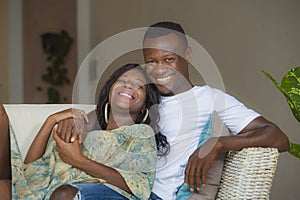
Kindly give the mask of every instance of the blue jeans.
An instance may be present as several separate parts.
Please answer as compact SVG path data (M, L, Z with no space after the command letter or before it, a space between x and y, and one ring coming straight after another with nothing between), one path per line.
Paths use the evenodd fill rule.
M150 200L162 200L162 198L161 198L154 193L152 191L149 199Z
M118 193L112 189L102 184L94 183L75 183L77 184L72 184L70 185L78 189L80 193L80 197L77 199L86 200L103 200L110 199L123 200L127 200L127 198Z
M84 200L101 200L110 199L123 200L127 200L127 198L118 193L112 189L102 184L94 183L75 183L77 184L72 184L70 185L78 189L80 193L80 195L79 199ZM151 193L149 200L163 200L155 194L153 193Z

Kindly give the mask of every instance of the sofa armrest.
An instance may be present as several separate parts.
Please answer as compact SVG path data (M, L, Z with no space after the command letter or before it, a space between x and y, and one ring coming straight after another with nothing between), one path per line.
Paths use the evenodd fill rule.
M217 199L269 199L269 195L272 185L272 183L276 168L279 155L277 148L256 148L246 148L240 151L233 151L229 152L225 161L224 167L221 180L221 184L217 195Z

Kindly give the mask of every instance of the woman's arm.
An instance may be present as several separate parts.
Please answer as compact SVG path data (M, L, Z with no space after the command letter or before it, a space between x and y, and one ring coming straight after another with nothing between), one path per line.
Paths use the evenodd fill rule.
M78 138L75 142L71 143L66 143L58 136L56 128L54 131L54 139L56 142L56 146L59 153L59 155L62 161L71 165L89 174L94 177L102 179L115 186L129 193L132 193L125 181L121 175L118 171L110 167L106 166L102 164L89 159L82 154L80 147L79 141Z
M96 162L87 158L88 157L83 157L77 161L73 166L89 174L94 177L100 178L105 180L109 183L131 194L132 194L132 192L126 183L124 179L118 171L112 168Z
M24 161L25 164L33 162L38 159L44 154L46 147L51 131L56 123L54 118L51 116L49 116L46 120L41 128L38 133L31 145L27 153L26 157Z
M68 109L53 114L48 117L45 121L34 140L31 145L27 153L26 157L24 161L25 164L33 162L42 157L45 152L49 137L54 126L61 120L73 117L72 109Z

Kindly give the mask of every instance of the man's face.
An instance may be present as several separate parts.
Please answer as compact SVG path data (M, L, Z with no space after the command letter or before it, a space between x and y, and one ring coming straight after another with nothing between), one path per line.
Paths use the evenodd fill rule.
M183 45L183 42L174 34L173 33L157 38L148 38L144 40L144 47L143 52L146 65L146 70L149 77L158 87L162 95L172 95L186 91L190 86L188 78L188 61L190 60L191 54L190 49Z

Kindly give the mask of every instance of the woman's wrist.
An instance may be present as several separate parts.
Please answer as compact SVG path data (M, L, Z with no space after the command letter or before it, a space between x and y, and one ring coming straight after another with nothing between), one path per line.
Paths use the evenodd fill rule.
M53 126L58 123L55 117L55 114L51 114L53 115L48 116L47 120L46 120L49 124Z
M71 165L74 167L79 168L77 169L82 169L90 160L82 154L78 155L76 159Z

